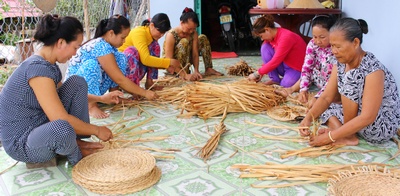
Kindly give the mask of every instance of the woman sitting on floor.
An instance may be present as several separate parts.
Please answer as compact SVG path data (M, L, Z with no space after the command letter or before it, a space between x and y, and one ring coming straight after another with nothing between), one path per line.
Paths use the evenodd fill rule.
M91 125L88 110L87 84L84 79L78 76L72 76L62 83L62 74L56 62L64 63L75 54L83 39L83 25L74 17L59 17L47 14L43 16L36 29L34 39L43 43L39 51L22 62L7 81L0 94L0 131L3 147L9 156L16 160L28 163L42 163L47 162L54 158L57 154L66 156L71 164L75 165L82 157L91 154L104 146L98 142L86 142L78 138L94 135L105 142L112 138L112 131L104 126Z
M329 41L329 31L335 22L335 20L332 16L326 15L321 15L314 18L311 23L312 27L312 31L313 37L307 45L306 54L302 70L300 79L293 86L286 88L280 89L275 91L276 93L286 97L295 92L300 91L298 99L301 103L307 103L309 100L308 107L311 108L313 104L316 100L321 94L324 90L326 84L329 79L333 65L337 62L333 55ZM308 100L308 92L309 88L313 83L320 89L313 99Z
M205 67L205 71L204 75L215 75L219 76L224 75L214 69L211 57L211 47L207 37L204 34L198 35L196 29L199 25L199 20L197 14L190 8L186 7L183 11L180 20L180 25L174 28L167 32L165 41L163 47L163 56L167 58L174 58L179 60L181 65L185 68L186 73L190 73L190 68L187 64L194 66L194 72L189 76L190 80L198 80L202 78L199 69L199 54L201 53Z
M263 63L262 67L248 77L249 80L259 82L264 74L268 74L270 80L265 84L278 84L284 87L289 87L295 84L299 80L306 50L306 44L302 38L295 33L280 27L279 28L275 27L274 19L272 15L264 15L256 20L253 26L254 33L260 37L264 41L261 47L261 56Z
M96 28L94 38L82 45L75 56L70 61L66 76L67 79L73 75L83 76L88 84L88 94L94 101L89 102L89 112L91 117L98 118L105 118L110 115L101 110L98 106L98 102L106 103L107 104L120 102L118 97L112 102L106 102L100 98L108 91L111 93L116 93L122 97L123 93L118 91L111 92L120 88L133 95L139 95L147 98L148 99L154 99L157 95L152 91L146 90L134 83L125 76L127 60L123 53L118 52L117 47L121 46L130 30L130 22L124 17L116 14L108 19L104 19L100 21Z
M382 143L387 141L394 137L400 122L400 99L398 89L394 77L387 69L372 53L364 51L361 47L362 39L362 34L368 32L368 27L366 22L362 19L357 20L350 18L343 18L338 20L330 30L330 42L333 53L339 63L333 67L331 76L325 90L317 100L304 119L301 123L301 126L310 126L313 120L321 115L320 119L323 123L330 118L337 123L330 123L329 129L320 129L317 136L311 136L310 141L310 146L320 146L332 143L335 144L358 145L359 141L357 134L370 143ZM342 108L327 109L334 100L337 95L341 97ZM302 136L309 135L309 129L301 129L300 132Z
M145 88L148 89L151 87L156 90L160 90L162 86L153 86L153 80L158 78L158 69L165 69L170 68L171 72L175 71L179 72L180 65L178 60L171 58L160 58L160 47L158 41L171 27L170 25L170 21L167 15L163 13L157 13L151 20L146 20L142 22L142 25L131 30L126 38L124 43L117 49L125 54L128 60L128 64L126 76L137 85L146 76Z

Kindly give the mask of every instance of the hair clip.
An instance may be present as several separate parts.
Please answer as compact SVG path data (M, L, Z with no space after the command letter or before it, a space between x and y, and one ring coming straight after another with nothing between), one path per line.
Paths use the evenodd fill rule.
M185 13L193 12L193 10L191 8L185 7L184 12Z

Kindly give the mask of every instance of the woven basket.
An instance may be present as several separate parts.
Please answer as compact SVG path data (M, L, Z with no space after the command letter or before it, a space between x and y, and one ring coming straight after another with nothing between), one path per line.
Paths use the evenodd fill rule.
M375 166L364 166L357 169L353 169L352 171L342 171L338 172L338 176L334 176L334 178L329 179L328 184L328 191L329 195L334 195L338 196L345 195L355 195L359 196L366 195L373 195L377 196L380 195L385 196L400 195L400 173L390 173L390 171L385 168L383 169L379 169Z
M276 106L266 111L266 114L271 118L280 121L292 121L296 119L296 117L301 116L305 116L307 111L306 107L300 106L290 105L292 106L286 105L278 105L280 106Z
M285 8L309 8L314 9L316 8L321 9L325 9L325 7L317 0L294 0Z
M49 12L55 8L57 1L58 0L33 0L33 2L36 6L38 8L44 12L44 13Z
M129 148L121 148L119 149L113 149L101 151L90 155L84 158L73 167L72 172L72 177L74 182L95 193L102 194L128 194L146 189L158 182L161 177L161 172L155 165L155 158L150 154L146 152Z

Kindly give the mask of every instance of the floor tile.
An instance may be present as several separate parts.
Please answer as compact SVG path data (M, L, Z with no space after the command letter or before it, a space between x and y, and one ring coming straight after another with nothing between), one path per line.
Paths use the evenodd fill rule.
M285 151L300 149L308 147L308 143L272 140L256 137L258 135L283 136L298 137L298 132L288 128L270 128L271 125L280 126L297 127L297 123L278 122L265 114L235 113L228 114L224 122L228 131L222 135L215 151L206 162L197 155L214 132L214 126L220 122L221 118L217 117L204 120L195 116L186 118L176 118L182 111L175 106L142 103L125 110L116 110L109 106L102 106L110 113L110 117L105 119L91 119L91 123L99 125L107 125L116 130L120 127L111 125L126 120L128 122L120 123L131 129L125 132L121 131L119 137L127 139L149 138L163 136L169 136L168 138L157 141L132 143L129 147L160 149L174 149L179 151L168 154L159 152L149 151L152 155L163 156L170 156L169 159L160 157L156 158L156 165L162 170L162 176L159 182L150 188L130 195L151 196L180 195L213 195L246 196L271 195L275 196L310 195L326 195L326 189L327 183L317 183L306 185L283 188L253 188L252 185L289 183L285 181L262 181L255 178L240 178L240 170L232 168L232 165L241 164L259 165L269 163L292 165L305 164L317 165L324 164L349 164L361 161L368 163L374 162L400 166L400 157L388 160L399 151L395 142L390 142L380 145L372 145L361 139L359 146L349 147L343 147L343 149L369 150L380 150L376 152L360 153L349 152L313 158L292 156L287 158L280 158ZM64 157L58 161L58 166L49 168L27 170L24 163L19 163L0 176L0 195L58 196L71 195L94 196L98 195L74 183L71 176L72 167ZM225 72L226 67L236 64L242 59L255 68L261 66L260 57L242 57L227 59L213 59L215 70ZM5 153L4 149L0 146L0 172L17 163ZM225 76L223 77L208 77L202 82L222 83L236 81L244 77ZM130 134L142 130L153 130L153 132L134 136ZM200 70L203 71L201 61ZM263 80L267 80L266 76Z

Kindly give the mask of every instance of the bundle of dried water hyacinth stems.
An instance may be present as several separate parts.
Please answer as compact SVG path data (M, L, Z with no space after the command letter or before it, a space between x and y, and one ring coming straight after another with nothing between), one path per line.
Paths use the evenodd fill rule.
M265 111L270 108L280 104L284 101L283 97L274 93L274 87L259 83L255 83L244 79L236 82L221 84L214 84L201 82L197 82L180 87L165 88L161 91L156 92L160 96L159 101L162 101L170 103L175 103L181 109L187 111L186 115L190 116L195 115L199 116L201 118L206 119L223 114L226 107L227 109L227 113L240 112L248 112L254 114L258 114Z
M207 142L201 149L197 154L198 155L202 158L204 162L206 162L214 152L216 150L220 140L222 134L226 132L227 130L225 124L221 121L219 124L215 125L215 128L214 133L209 139Z
M228 75L241 76L249 76L251 74L256 70L248 65L244 60L240 60L239 62L234 65L227 68L227 73Z
M227 108L226 106L221 120L219 124L215 125L214 133L209 139L206 143L200 150L197 154L198 155L206 162L209 158L214 152L216 150L220 140L222 134L226 132L227 130L225 124L222 122L225 120L227 113Z

